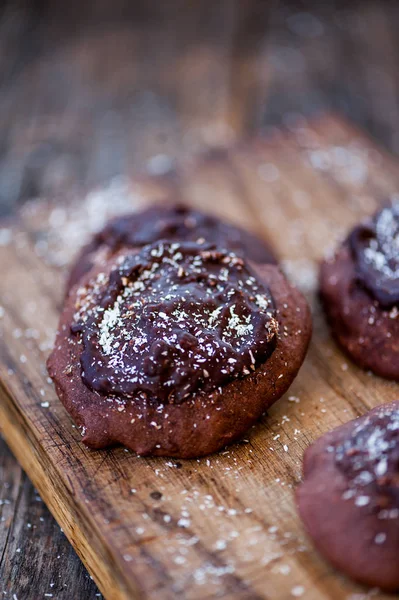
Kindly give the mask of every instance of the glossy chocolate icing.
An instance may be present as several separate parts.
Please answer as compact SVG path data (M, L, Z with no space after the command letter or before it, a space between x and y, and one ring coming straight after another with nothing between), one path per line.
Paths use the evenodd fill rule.
M375 214L373 218L355 228L349 238L349 242L356 265L356 273L359 281L382 306L388 308L399 303L399 202L383 209Z
M239 377L244 377L254 371L274 351L278 330L272 298L268 289L259 281L249 265L233 252L218 249L213 245L191 242L175 243L165 240L143 247L139 252L121 257L108 278L101 274L90 284L78 292L77 311L72 329L73 333L80 336L83 348L81 356L82 379L89 388L103 395L131 398L143 396L159 403L179 403L198 393L208 393Z
M181 203L165 207L154 205L141 213L122 216L111 221L95 238L98 245L104 244L115 250L121 247L140 247L164 239L175 241L195 241L202 239L207 242L216 244L220 247L229 249L241 255L245 254L249 259L262 263L276 263L275 258L264 243L253 234L220 220L214 216L191 209Z
M399 409L397 405L393 407L382 407L377 411L360 419L349 437L341 444L335 448L335 459L337 467L344 473L349 483L345 496L348 500L352 498L357 506L370 506L370 508L385 511L382 516L386 518L399 518Z

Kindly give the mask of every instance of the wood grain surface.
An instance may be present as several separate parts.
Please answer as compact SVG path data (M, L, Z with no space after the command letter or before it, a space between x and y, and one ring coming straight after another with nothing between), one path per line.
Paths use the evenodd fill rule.
M273 129L276 124L290 126L302 116L330 108L341 111L396 153L399 149L398 23L399 5L395 0L284 0L269 2L254 0L224 0L217 2L170 0L84 0L3 0L0 6L0 215L8 214L31 196L53 197L62 205L66 193L79 187L103 184L115 175L129 171L162 171L213 143L223 147L260 128ZM96 600L98 592L55 523L0 437L0 500L8 503L0 505L0 592L8 600L43 596L51 592L57 600ZM18 482L11 492L5 485L12 481Z
M101 596L93 582L77 558L61 529L52 518L46 506L28 478L14 458L4 442L0 448L0 513L1 517L0 546L3 550L0 565L0 589L4 599L15 600L14 595L18 600L43 598L45 593L52 594L52 598L66 597L79 599L91 597L96 600Z
M0 211L3 215L31 196L61 196L66 189L80 185L94 186L125 170L132 160L136 170L158 170L211 146L227 146L244 135L282 123L288 125L302 116L334 109L368 130L394 152L399 152L399 88L398 84L399 50L396 27L399 17L399 4L393 0L332 0L326 3L315 0L222 0L218 2L139 0L69 0L3 0L0 7Z
M107 189L102 188L63 207L43 201L27 203L18 215L18 223L2 229L1 264L5 266L1 282L2 327L0 372L1 380L0 425L3 435L107 599L156 598L287 598L294 597L342 599L362 591L321 560L307 539L297 517L293 500L293 489L300 479L302 451L320 434L382 402L393 400L398 395L398 386L358 370L332 343L319 308L315 292L318 259L362 216L373 211L380 201L398 190L399 171L397 161L374 145L367 137L335 117L326 117L262 139L249 140L232 150L208 153L194 164L183 165L177 174L151 179L115 180ZM287 273L307 293L313 309L315 330L309 355L294 385L242 442L218 454L196 461L140 458L122 448L96 452L87 450L56 396L43 364L51 346L62 299L65 268L80 242L110 214L140 207L177 192L188 202L253 229L274 243Z

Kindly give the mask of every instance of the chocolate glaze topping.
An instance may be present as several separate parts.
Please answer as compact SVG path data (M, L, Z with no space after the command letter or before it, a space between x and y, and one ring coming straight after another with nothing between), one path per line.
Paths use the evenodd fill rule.
M382 306L388 308L399 303L399 202L381 210L369 221L356 227L350 236L349 240L356 265L358 279Z
M399 402L392 405L382 407L376 412L360 419L349 438L334 449L336 464L345 474L349 482L348 488L344 494L345 499L352 499L358 507L366 506L379 513L379 517L383 519L399 519Z
M141 213L122 216L111 221L95 238L96 244L105 244L115 250L121 247L140 247L164 239L175 241L195 241L202 239L206 241L231 250L241 255L244 253L252 260L263 263L276 263L275 259L264 244L253 234L220 220L213 216L189 208L180 204L165 207L157 206L152 206Z
M258 281L253 271L242 259L232 252L218 249L212 245L192 242L176 243L164 240L144 247L140 252L121 257L109 276L99 274L95 281L78 291L77 311L72 331L80 337L83 348L81 356L82 376L85 385L103 395L129 398L143 396L159 403L179 403L199 393L209 393L238 377L244 377L257 368L274 350L278 329L272 297L268 289Z

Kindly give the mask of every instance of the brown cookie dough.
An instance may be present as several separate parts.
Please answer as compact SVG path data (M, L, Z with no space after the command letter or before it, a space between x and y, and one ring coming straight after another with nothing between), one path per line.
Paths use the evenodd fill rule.
M304 359L311 333L311 320L306 301L298 291L290 286L276 266L248 264L236 254L211 245L192 242L176 243L164 240L147 246L135 253L128 249L97 266L71 291L62 315L54 349L48 361L48 369L62 402L82 431L84 443L96 449L120 442L140 454L164 455L184 458L201 456L216 451L240 437L290 386Z
M79 281L81 277L89 271L97 261L101 261L105 255L111 256L123 247L128 248L138 248L161 239L168 239L174 241L196 241L200 239L216 244L220 247L230 250L255 262L262 264L276 264L276 258L271 248L252 233L228 223L224 222L213 216L189 208L181 204L164 206L154 205L139 213L133 213L111 220L102 231L95 235L91 242L83 248L78 258L72 267L67 285L67 291Z
M322 263L320 275L320 292L323 305L334 336L343 348L358 365L383 377L399 381L399 205L385 208L368 221L354 229L349 237L331 259L327 259Z
M399 400L376 408L364 416L348 423L323 436L306 451L304 461L304 482L297 488L297 502L300 515L310 536L319 552L336 567L359 582L391 591L399 590Z

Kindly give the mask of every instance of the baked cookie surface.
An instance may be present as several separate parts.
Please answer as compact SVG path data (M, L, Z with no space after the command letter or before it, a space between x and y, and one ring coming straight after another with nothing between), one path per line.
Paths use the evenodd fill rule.
M323 305L334 336L343 348L359 366L383 377L399 381L399 203L384 208L368 221L356 227L331 259L325 260L322 264L320 274L320 293Z
M276 266L249 264L234 253L208 244L163 240L144 247L139 251L124 250L96 267L70 293L62 316L54 349L48 361L48 368L60 398L80 428L88 445L97 448L120 442L140 454L187 457L200 456L217 450L242 435L289 387L304 359L311 332L311 322L307 303L299 292L290 286Z
M237 253L259 263L276 264L277 260L271 248L254 234L228 223L222 221L214 216L178 204L163 206L152 206L142 212L130 214L111 220L102 231L95 235L91 242L83 248L71 270L67 286L68 290L79 281L81 277L91 269L98 259L98 254L100 250L100 261L104 255L110 257L122 247L136 249L162 239L168 239L174 241L195 241L201 239Z
M297 489L297 502L300 515L310 536L319 552L336 567L360 582L390 591L399 590L399 400L376 408L361 418L352 421L324 435L306 451L303 465L304 481Z

